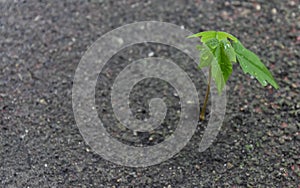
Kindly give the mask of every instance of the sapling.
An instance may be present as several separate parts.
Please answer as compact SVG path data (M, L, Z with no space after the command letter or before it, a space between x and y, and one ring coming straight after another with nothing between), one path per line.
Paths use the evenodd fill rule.
M232 72L232 63L239 63L244 73L248 73L257 79L261 85L266 86L269 82L274 88L278 89L279 87L269 70L265 66L257 55L251 51L245 48L242 44L237 38L230 34L225 32L217 31L206 31L194 34L188 37L189 38L199 37L202 44L197 46L197 48L200 52L200 62L198 66L201 69L207 66L209 70L208 79L208 83L204 103L200 115L200 120L205 120L205 115L206 107L210 91L211 79L215 81L217 89L219 95L221 95L225 85L230 76Z

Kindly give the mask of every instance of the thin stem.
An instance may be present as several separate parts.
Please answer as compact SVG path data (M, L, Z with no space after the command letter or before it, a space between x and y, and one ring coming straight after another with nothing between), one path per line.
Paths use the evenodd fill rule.
M201 111L200 118L201 121L205 120L205 113L207 104L210 91L211 77L211 66L209 69L208 83L205 97L205 100Z

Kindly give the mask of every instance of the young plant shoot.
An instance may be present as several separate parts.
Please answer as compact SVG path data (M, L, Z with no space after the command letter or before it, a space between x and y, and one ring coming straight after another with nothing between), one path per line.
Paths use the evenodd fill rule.
M230 34L225 32L215 31L205 31L189 36L189 38L199 37L202 44L197 46L197 48L200 52L200 62L198 66L201 69L205 67L209 67L208 83L206 92L205 99L201 112L200 116L200 120L205 120L205 112L210 90L211 79L213 78L215 82L217 89L219 95L221 95L225 85L230 76L232 72L232 63L239 63L244 73L248 73L257 79L261 85L266 86L269 82L274 88L278 89L279 87L269 70L265 66L257 55L251 51L245 48L242 44L237 38Z

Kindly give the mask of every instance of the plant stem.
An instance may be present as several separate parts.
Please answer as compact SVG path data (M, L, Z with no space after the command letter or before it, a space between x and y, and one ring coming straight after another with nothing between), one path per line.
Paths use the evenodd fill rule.
M211 66L209 69L208 83L205 97L205 100L201 111L200 118L201 121L205 120L205 113L207 104L210 91L211 77Z

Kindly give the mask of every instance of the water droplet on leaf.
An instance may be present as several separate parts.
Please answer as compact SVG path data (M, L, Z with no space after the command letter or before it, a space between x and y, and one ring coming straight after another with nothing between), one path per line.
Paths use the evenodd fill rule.
M261 83L265 86L267 85L267 82L265 80Z

